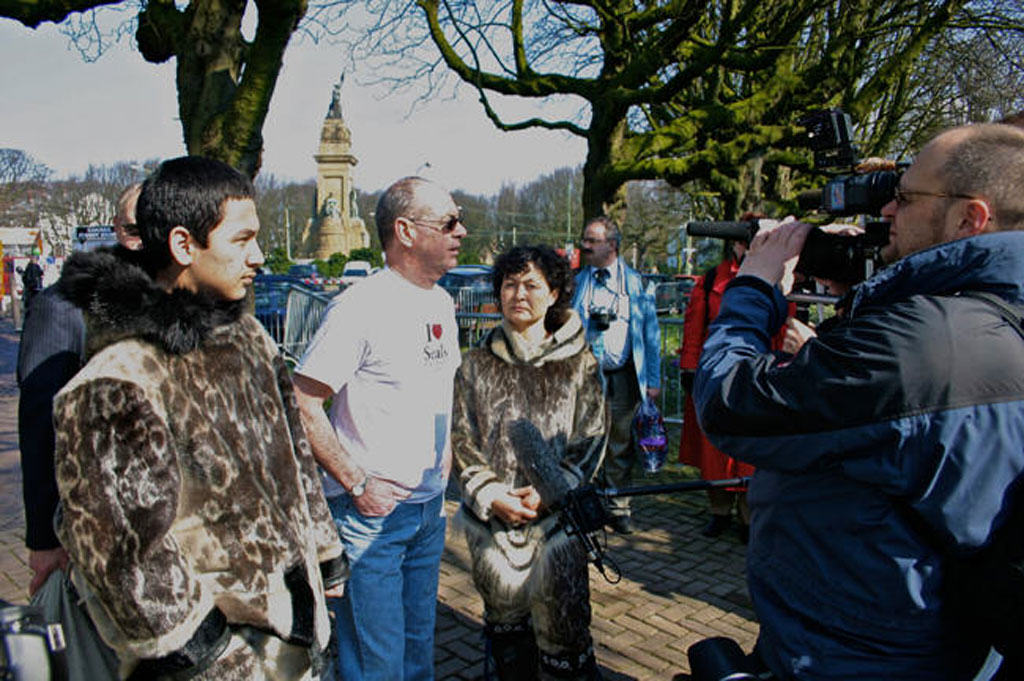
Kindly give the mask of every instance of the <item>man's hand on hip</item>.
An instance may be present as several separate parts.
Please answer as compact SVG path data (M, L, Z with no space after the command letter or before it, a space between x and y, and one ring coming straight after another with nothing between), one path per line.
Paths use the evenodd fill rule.
M29 588L29 596L33 596L46 581L49 575L56 569L65 569L69 561L68 552L62 547L48 550L30 550L28 564L33 573Z
M360 514L370 517L380 517L389 515L398 503L408 497L410 492L398 488L391 484L368 475L366 482L365 492L357 497L353 497L353 503Z
M793 273L808 233L813 228L809 224L798 222L791 215L778 225L762 227L752 241L737 275L753 275L774 286L778 285L784 294L788 294L792 288L794 278Z

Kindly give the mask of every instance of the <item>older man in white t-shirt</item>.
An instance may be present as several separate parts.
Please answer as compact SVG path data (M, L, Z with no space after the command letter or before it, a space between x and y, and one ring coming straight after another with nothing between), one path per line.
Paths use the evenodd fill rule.
M443 493L452 457L449 440L453 377L460 360L453 301L435 282L455 264L465 232L457 207L448 192L422 178L409 177L392 184L380 199L374 216L389 266L333 300L294 377L302 418L316 457L325 472L325 490L352 568L344 596L333 602L339 645L338 677L347 681L433 679L433 638L439 565L444 543ZM325 399L332 398L329 414L322 409Z

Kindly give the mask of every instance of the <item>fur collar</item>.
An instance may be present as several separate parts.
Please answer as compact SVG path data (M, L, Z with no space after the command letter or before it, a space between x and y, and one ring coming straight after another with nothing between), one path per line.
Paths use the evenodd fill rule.
M496 356L509 364L522 363L541 366L547 362L563 360L577 354L586 348L582 324L576 312L569 308L566 320L561 327L537 345L532 345L510 327L505 320L491 331L484 341L484 345Z
M66 262L57 286L64 297L83 310L87 320L87 353L91 355L110 344L128 338L137 338L155 344L172 354L185 354L199 347L215 328L239 320L245 301L216 301L208 295L177 289L169 293L157 285L141 266L137 253L118 246L73 254Z

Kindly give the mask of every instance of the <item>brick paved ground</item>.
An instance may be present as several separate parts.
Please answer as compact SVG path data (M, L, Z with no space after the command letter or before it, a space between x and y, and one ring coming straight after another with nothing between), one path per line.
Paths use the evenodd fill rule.
M698 534L704 522L703 499L698 492L685 495L649 497L634 500L634 515L640 531L627 537L609 535L607 553L621 568L622 580L610 585L592 566L591 573L594 636L598 661L609 681L669 679L677 672L690 671L685 652L692 643L709 636L723 635L736 639L746 651L752 647L758 631L744 582L744 549L736 537L729 535L712 542ZM468 557L467 546L457 531L450 531L442 566L436 646L438 679L482 679L482 644L480 638L482 605L467 571ZM661 475L661 482L671 475Z
M723 635L736 639L749 651L758 632L743 579L744 548L733 534L713 541L701 537L704 501L700 492L634 499L634 515L640 530L629 537L609 536L607 555L619 565L623 576L619 584L609 584L592 567L593 630L598 660L608 681L670 679L676 672L687 671L686 648L706 636ZM9 320L0 317L0 599L24 603L29 576L25 551L16 422L17 392L14 374L18 337ZM470 580L466 545L458 531L450 530L441 570L436 639L437 679L480 679L483 675L481 628L482 603ZM686 472L671 466L657 478L659 482L680 479ZM449 501L449 510L454 513L456 501Z

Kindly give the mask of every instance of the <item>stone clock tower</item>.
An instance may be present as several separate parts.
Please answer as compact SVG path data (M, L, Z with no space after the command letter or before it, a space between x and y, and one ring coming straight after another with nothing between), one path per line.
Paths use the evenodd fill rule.
M334 85L331 102L322 126L318 151L314 156L317 163L317 182L314 202L315 212L307 228L307 234L316 237L316 245L313 254L314 258L326 260L334 252L348 253L355 248L369 247L370 237L363 220L359 218L352 181L352 170L358 161L351 153L351 133L343 119L341 103L341 88L345 79L343 73L339 81Z

